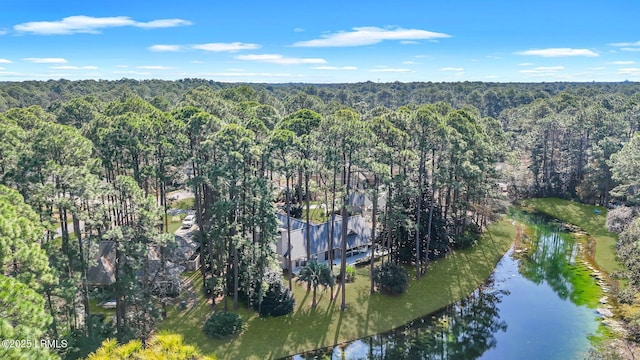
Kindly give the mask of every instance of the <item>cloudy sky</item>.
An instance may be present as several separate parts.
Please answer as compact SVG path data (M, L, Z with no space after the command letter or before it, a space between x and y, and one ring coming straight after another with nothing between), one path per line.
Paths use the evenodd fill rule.
M373 81L490 81L495 82L590 81L640 81L640 28L637 24L640 5L638 0L553 0L522 1L518 0L378 1L194 1L135 1L131 0L87 1L3 0L0 12L0 81L67 79L165 79L202 78L228 82L304 82L317 83Z

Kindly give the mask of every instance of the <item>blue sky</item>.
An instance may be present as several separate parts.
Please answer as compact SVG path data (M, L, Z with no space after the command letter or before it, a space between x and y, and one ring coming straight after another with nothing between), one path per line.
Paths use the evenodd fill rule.
M67 79L162 79L201 78L227 82L298 82L321 83L372 81L485 81L498 82L605 81L640 81L640 29L637 25L640 4L638 0L584 1L455 0L443 1L291 1L147 1L121 0L99 1L3 0L0 15L0 81Z

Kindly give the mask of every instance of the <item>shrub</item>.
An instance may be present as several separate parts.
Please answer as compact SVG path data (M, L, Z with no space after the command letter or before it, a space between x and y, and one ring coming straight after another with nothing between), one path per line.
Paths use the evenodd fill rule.
M232 312L216 312L209 317L204 325L204 331L209 337L216 338L224 338L238 333L242 330L243 324L241 317L237 314Z
M377 266L374 270L374 283L380 292L392 295L398 295L403 293L406 289L408 281L408 277L406 272L402 267L390 262L387 262L380 266Z
M253 309L259 312L260 316L273 316L275 317L285 315L293 311L295 306L295 300L290 290L283 283L281 275L277 272L267 270L263 279L263 282L258 282L256 287L253 291L251 304ZM264 286L268 286L261 300L259 297L260 291L260 287Z
M185 199L178 200L173 203L172 206L179 209L184 210L189 210L194 208L194 204L195 200L194 198L183 198Z
M290 216L297 219L301 219L302 218L303 210L303 206L299 205L291 205L290 210Z
M290 290L280 281L280 282L271 283L259 307L259 311L260 315L265 316L269 315L275 317L285 315L293 311L295 304L295 300Z
M634 217L634 213L633 209L625 206L619 206L615 208L608 211L606 221L606 227L608 231L620 234L630 225Z
M350 265L347 265L345 269L346 280L347 282L351 282L355 281L356 274L356 270L354 266Z
M477 225L473 223L469 224L465 224L463 227L461 232L455 236L455 247L458 249L462 249L470 247L476 244L479 239L482 232L481 228Z

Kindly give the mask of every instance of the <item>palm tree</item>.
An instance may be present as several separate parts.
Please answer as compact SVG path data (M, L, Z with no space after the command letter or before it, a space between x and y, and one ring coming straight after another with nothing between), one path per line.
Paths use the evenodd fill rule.
M319 263L315 260L311 260L299 271L297 282L306 282L308 286L307 288L313 287L313 296L312 307L316 307L317 303L316 298L316 291L318 286L321 285L325 288L328 286L333 286L335 281L330 269L325 263Z

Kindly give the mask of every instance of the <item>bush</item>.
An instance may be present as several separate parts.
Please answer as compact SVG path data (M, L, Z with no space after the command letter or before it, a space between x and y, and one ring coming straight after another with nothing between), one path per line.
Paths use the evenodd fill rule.
M380 292L392 295L398 295L403 293L406 289L408 281L408 277L406 272L402 267L390 262L387 262L380 266L377 266L374 270L374 283Z
M455 236L455 247L458 249L462 249L470 247L476 244L479 239L482 232L481 228L476 224L472 223L470 224L465 224L462 229L462 230L459 234Z
M231 336L237 334L242 330L243 324L242 320L238 314L230 312L216 312L209 317L204 325L204 332L210 337L219 339Z
M290 216L296 219L300 219L302 218L303 210L303 206L299 205L291 205L290 210Z
M351 282L355 281L356 274L356 270L354 266L350 265L347 265L345 269L346 280L347 282Z
M172 206L178 209L185 210L189 210L194 208L194 204L195 200L194 198L183 198L185 199L178 200L173 203Z
M258 306L259 307L258 311L261 316L266 316L270 315L275 317L285 315L292 312L295 306L295 300L290 290L280 281L278 282L271 283L262 301Z
M608 231L620 234L622 232L630 225L634 218L634 213L633 209L625 206L619 206L615 208L608 211L606 221L606 227Z
M295 306L295 300L290 290L284 285L280 273L268 269L264 275L263 282L256 282L256 289L253 289L251 305L254 310L258 311L261 316L273 316L275 317L285 315L292 312ZM268 286L261 300L258 296L260 293L260 287L266 285Z

